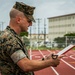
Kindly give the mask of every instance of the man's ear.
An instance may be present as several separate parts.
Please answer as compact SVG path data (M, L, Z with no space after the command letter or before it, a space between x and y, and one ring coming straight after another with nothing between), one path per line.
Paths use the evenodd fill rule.
M20 23L21 19L22 18L17 16L16 18L16 22L19 23Z

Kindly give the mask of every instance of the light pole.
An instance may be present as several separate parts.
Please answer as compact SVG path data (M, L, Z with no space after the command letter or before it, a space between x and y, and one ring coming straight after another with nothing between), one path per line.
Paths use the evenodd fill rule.
M32 47L31 40L31 26L30 29L30 49Z
M32 47L31 38L31 26L30 28L30 59L32 59L32 55L31 57L32 53L31 48Z
M35 20L38 20L38 45L39 47L39 42L40 30L40 20L42 19L39 18Z
M45 47L46 35L46 21L44 17L44 45Z
M3 31L3 26L5 22L0 22L0 29L1 27L0 31Z
M67 46L67 35L66 37L66 48Z

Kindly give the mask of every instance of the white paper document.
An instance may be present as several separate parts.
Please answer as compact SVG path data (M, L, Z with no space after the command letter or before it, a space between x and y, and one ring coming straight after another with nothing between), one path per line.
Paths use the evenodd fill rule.
M70 50L75 47L75 45L72 45L72 44L68 46L56 54L59 56L63 54L64 54Z

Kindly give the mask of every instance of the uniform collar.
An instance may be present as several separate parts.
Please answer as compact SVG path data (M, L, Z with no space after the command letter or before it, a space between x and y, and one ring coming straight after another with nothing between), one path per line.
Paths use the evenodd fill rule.
M11 29L8 25L6 29L11 31L13 33L17 35L17 33L12 29Z

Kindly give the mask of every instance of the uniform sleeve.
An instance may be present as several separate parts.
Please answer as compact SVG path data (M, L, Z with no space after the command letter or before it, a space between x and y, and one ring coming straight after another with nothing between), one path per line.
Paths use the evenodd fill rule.
M26 57L26 56L22 50L19 50L15 52L11 55L11 57L14 62L15 63L16 63L23 58Z
M17 62L27 56L25 54L23 51L23 48L20 42L16 39L12 38L13 39L8 40L7 45L7 51L9 54L9 55L14 62L14 63L18 63Z

